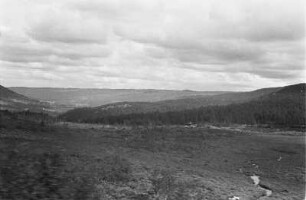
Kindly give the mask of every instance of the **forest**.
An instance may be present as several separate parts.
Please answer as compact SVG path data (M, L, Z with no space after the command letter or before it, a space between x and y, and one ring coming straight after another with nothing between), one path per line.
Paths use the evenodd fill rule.
M302 94L285 94L281 93L279 94L272 94L267 97L260 98L249 102L236 104L226 105L211 106L185 110L181 111L159 112L136 113L121 115L105 115L95 118L86 118L79 122L91 123L110 124L141 125L147 125L180 124L182 125L190 122L199 124L204 123L226 123L249 124L267 124L285 126L291 127L296 126L305 126L305 96ZM65 116L67 121L76 121L79 115L77 116Z

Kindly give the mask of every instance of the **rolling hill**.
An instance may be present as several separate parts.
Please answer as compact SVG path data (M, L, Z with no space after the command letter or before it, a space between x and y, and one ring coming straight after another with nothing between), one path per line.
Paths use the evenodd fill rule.
M72 107L68 107L64 105L54 104L49 102L37 100L23 95L15 92L7 88L0 85L0 110L19 111L23 111L42 112L52 114L57 114L57 113L66 111L70 109L72 109Z
M16 99L28 101L32 101L29 98L19 94L10 90L9 89L4 87L0 85L0 98L3 99Z
M246 102L260 98L274 93L282 88L265 88L249 92L237 92L206 96L194 96L192 97L173 100L168 100L156 102L122 102L113 104L109 104L91 108L89 107L81 108L77 108L69 111L60 116L65 119L75 121L92 120L106 116L115 116L133 114L139 113L162 112L179 111L193 109L203 107L219 105L227 105L237 103L241 103Z
M48 107L48 105L37 100L32 99L12 91L7 88L0 86L0 110L4 110L21 111L28 110L41 111L45 108L43 107Z
M71 107L83 107L87 106L90 107L103 105L112 103L129 101L127 102L154 102L166 100L177 99L192 97L213 95L226 93L221 91L196 91L184 90L180 91L172 90L164 90L142 89L137 90L135 89L91 89L69 88L36 88L14 87L9 88L13 91L28 97L57 104L67 105Z

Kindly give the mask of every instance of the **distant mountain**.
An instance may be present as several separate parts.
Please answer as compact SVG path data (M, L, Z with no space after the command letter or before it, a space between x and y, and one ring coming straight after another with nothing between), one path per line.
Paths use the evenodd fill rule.
M34 88L16 87L12 87L11 90L18 93L28 97L57 104L68 105L71 107L82 107L89 106L87 107L98 106L113 103L129 101L127 102L154 102L166 100L177 99L192 97L213 95L226 93L221 91L205 91L203 92L199 91L181 90L183 91L169 90L164 90L142 89L137 90L135 89L90 89L68 88Z
M279 88L259 90L247 94L241 93L240 94L245 101L243 102L233 103L234 98L229 98L232 103L225 105L214 105L204 106L197 108L182 110L174 110L163 112L158 111L152 112L138 112L122 114L107 114L109 109L113 109L113 107L104 107L104 112L101 112L101 107L81 110L80 109L69 111L62 116L63 119L70 121L109 124L136 124L140 125L149 124L184 124L189 122L200 123L227 123L250 124L266 124L290 127L305 127L305 84L298 84ZM126 103L119 106L121 108L130 108L129 104ZM225 99L223 95L217 95L213 98L221 97Z
M191 97L179 99L154 102L124 102L109 104L91 108L87 107L83 108L77 108L69 111L61 116L68 119L73 119L78 121L82 121L84 119L92 119L99 118L105 116L114 116L139 113L158 112L178 111L192 109L202 107L217 105L226 105L236 103L240 103L250 101L272 93L277 91L282 88L266 88L249 92L235 92L216 95L202 96L196 95Z

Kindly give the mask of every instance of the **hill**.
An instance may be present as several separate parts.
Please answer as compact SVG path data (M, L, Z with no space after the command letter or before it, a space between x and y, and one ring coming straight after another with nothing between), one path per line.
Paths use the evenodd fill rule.
M298 84L286 86L275 92L278 94L293 94L291 95L299 94L303 94L301 95L305 94L306 84L306 83L302 83Z
M86 106L90 107L103 105L112 103L128 101L129 102L153 102L174 99L178 99L199 96L205 96L226 93L221 91L196 91L184 90L180 91L172 90L164 90L142 89L137 90L135 89L91 89L69 88L34 88L16 87L12 87L11 90L13 91L31 98L37 99L43 101L47 101L51 103L67 105L71 107L82 107Z
M0 98L4 100L5 99L14 99L22 101L26 101L31 102L36 101L34 100L29 98L23 95L17 93L11 90L0 85Z
M233 103L235 99L231 93L229 96L223 95L212 96L210 100L215 99L214 105L208 105L197 108L180 110L170 110L163 112L155 107L156 111L143 112L136 109L132 112L131 105L126 103L114 106L91 108L85 108L69 111L61 116L64 119L70 121L111 124L184 124L189 122L202 123L210 122L211 123L227 123L260 124L274 124L288 126L305 125L305 88L305 84L298 84L280 88L276 88L259 90L248 93L236 94L237 98L241 95L244 102L239 102ZM225 103L224 98L232 101L226 101L228 104L215 105L219 102ZM119 109L130 109L129 112L123 112Z
M0 109L3 110L16 110L20 111L23 110L34 109L34 108L39 110L42 109L41 104L39 101L32 99L12 91L0 85Z
M64 110L65 111L69 109L66 106L62 105L50 104L52 103L37 100L32 98L27 97L23 95L17 93L7 88L0 85L0 110L19 111L43 112L53 114L57 113L60 111Z
M173 100L169 100L154 102L122 102L111 104L109 104L91 108L87 107L83 108L77 108L69 111L61 116L70 120L74 120L81 121L84 119L92 119L99 118L103 116L114 116L139 113L157 112L161 112L178 111L192 109L202 107L217 105L226 105L234 103L240 103L249 101L277 91L281 88L267 88L248 92L235 92L216 95L202 96L196 96L185 98Z

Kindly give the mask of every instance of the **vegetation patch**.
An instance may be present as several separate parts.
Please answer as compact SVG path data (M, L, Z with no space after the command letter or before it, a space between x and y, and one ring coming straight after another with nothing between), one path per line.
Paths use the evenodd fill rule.
M7 154L0 167L1 176L0 187L0 195L1 199L11 200L16 199L32 200L37 199L52 199L89 200L98 198L99 194L96 189L96 187L101 181L105 181L115 183L128 181L130 177L131 167L128 161L117 156L108 156L100 160L86 159L72 155L68 156L61 155L56 152L48 152L36 155L23 154L17 151L10 151Z

